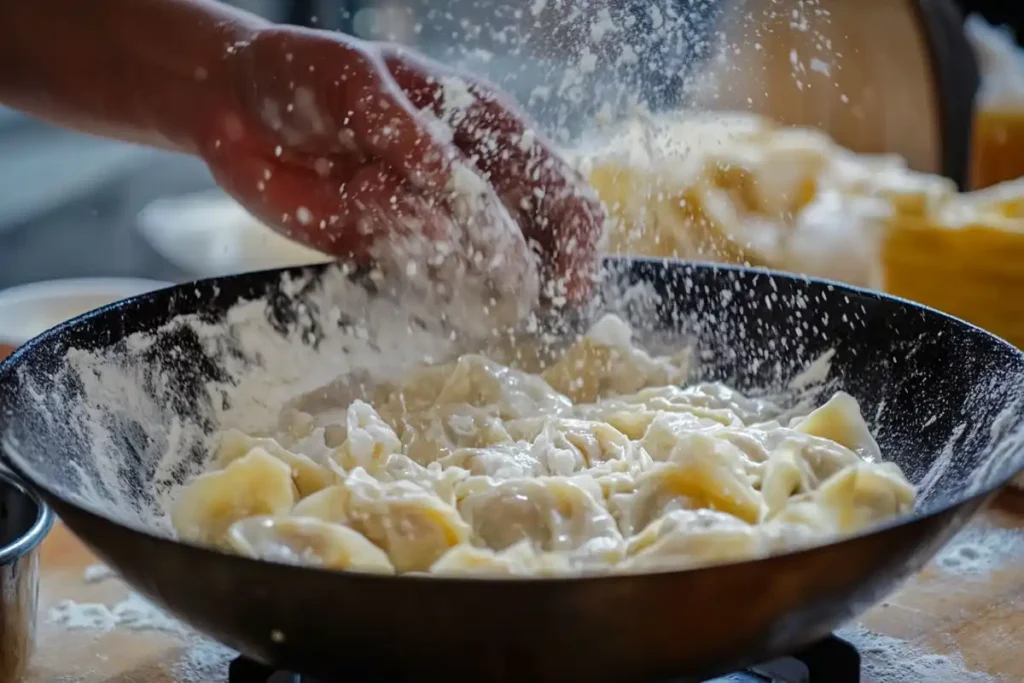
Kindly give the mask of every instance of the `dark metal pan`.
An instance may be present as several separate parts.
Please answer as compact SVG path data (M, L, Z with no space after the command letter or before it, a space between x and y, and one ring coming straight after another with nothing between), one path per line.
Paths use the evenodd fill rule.
M318 293L334 269L318 267L242 275L171 288L102 309L40 336L0 366L0 416L6 460L43 495L67 525L135 588L196 628L265 664L344 679L407 680L446 675L472 680L649 681L713 675L796 650L863 611L916 571L1024 465L1023 355L983 330L914 304L825 282L747 269L644 260L608 260L609 283L647 283L652 290L624 312L650 336L688 337L699 347L701 378L726 380L741 388L777 387L831 348L830 387L840 386L858 399L884 451L923 489L915 515L839 542L760 560L685 571L567 579L497 580L357 575L260 562L174 542L153 517L157 494L195 470L205 454L187 434L214 430L219 410L231 406L232 394L210 391L207 385L272 371L225 320L226 312L243 299L255 299L269 334L298 336L296 358L318 346L325 366L347 352L328 343L337 321ZM99 350L122 374L75 372L71 349ZM173 448L188 452L175 468L157 467L158 458ZM179 315L201 313L206 329L172 322ZM379 337L380 353L393 355L402 339ZM160 330L146 345L129 335ZM354 317L371 315L355 307L344 312Z

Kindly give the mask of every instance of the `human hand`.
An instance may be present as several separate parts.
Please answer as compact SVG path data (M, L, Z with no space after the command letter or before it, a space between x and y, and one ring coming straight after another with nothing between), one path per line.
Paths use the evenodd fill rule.
M456 254L425 258L430 276L458 283L459 269L486 269L488 282L498 291L536 288L535 251L552 298L579 299L588 293L597 260L597 245L604 223L603 210L595 195L505 96L488 86L398 47L357 41L344 35L289 27L258 29L251 40L237 46L227 82L237 84L237 91L222 100L208 128L200 134L199 150L219 183L254 215L292 238L333 255L360 260L394 260L393 267L407 268L409 254L435 254L435 246L457 244Z

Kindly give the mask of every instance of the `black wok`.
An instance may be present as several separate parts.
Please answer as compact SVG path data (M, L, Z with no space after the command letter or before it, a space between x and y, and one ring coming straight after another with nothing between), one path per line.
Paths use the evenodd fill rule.
M923 489L914 516L830 545L743 563L657 574L535 580L479 580L359 575L264 563L174 542L155 515L168 488L196 471L205 454L198 434L216 429L219 412L232 406L232 391L210 391L208 382L231 384L246 376L291 372L247 347L238 323L224 323L225 312L242 299L257 299L265 335L297 335L295 357L318 350L326 384L346 349L329 342L337 321L319 287L339 270L317 267L239 275L155 292L98 310L40 336L0 366L0 416L5 460L43 495L67 525L140 592L201 631L262 662L302 672L390 680L464 675L465 680L638 681L713 675L799 649L868 608L918 569L1024 465L1023 355L979 328L908 302L824 282L755 270L646 260L609 260L609 283L650 283L657 296L638 296L625 313L651 337L690 335L700 349L700 375L748 389L784 389L787 380L829 349L834 349L825 390L840 387L857 397L886 455ZM117 372L94 372L68 349L94 350ZM375 340L390 366L407 361L393 356L403 341L383 332ZM343 311L374 330L373 296ZM176 316L196 313L206 322L172 323ZM174 449L184 454L167 467L156 463ZM161 329L148 344L129 336Z

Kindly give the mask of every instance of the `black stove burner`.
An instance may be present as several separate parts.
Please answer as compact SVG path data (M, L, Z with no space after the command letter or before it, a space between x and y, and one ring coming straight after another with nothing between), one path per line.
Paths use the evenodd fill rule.
M709 680L704 683L860 683L860 655L852 644L833 635L789 657L785 657L752 667L744 671ZM285 671L275 671L244 657L239 657L230 664L228 683L322 683L301 675ZM346 680L345 683L361 683L354 680Z

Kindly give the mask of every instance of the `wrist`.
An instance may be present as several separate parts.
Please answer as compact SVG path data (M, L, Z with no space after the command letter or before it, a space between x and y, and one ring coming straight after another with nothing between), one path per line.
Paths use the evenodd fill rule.
M245 64L248 45L271 24L253 15L226 7L224 11L219 11L204 37L201 50L180 76L188 82L186 93L178 107L172 108L166 124L165 135L179 151L200 155L225 128L225 118L236 117L245 108L252 77Z

